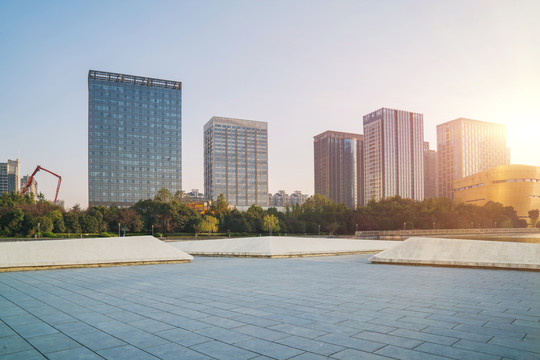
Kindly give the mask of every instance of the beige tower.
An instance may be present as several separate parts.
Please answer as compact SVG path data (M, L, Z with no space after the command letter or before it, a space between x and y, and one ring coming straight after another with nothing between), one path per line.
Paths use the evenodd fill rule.
M364 142L364 205L372 199L379 200L387 197L399 195L403 197L420 201L424 199L424 195L423 118L422 114L399 110L383 108L363 116Z
M506 129L505 125L462 118L441 124L437 126L438 187L438 196L443 197L453 198L453 181L468 176L484 171L495 166L510 164L510 153L506 143Z
M268 123L266 122L220 117L214 116L204 125L204 178L205 194L209 200L216 200L219 195L223 194L229 203L238 207L249 206L253 204L260 206L268 206Z
M8 193L17 192L21 191L20 182L20 159L14 160L9 160L5 163L0 163L0 194L4 193L4 192Z

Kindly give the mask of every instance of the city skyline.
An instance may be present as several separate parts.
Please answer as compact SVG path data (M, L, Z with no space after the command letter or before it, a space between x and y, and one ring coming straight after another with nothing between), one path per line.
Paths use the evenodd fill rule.
M135 2L129 4L109 3L74 4L67 2L48 4L37 2L0 4L0 44L4 55L0 60L0 71L6 85L0 87L0 119L4 134L0 147L0 159L21 159L21 177L41 165L60 174L63 179L59 197L70 207L77 203L87 207L87 71L93 69L175 80L183 82L183 189L203 188L203 142L201 130L206 120L215 114L266 121L272 136L269 140L269 192L300 190L313 195L313 135L329 130L354 133L362 132L362 115L382 106L399 109L410 109L424 114L424 139L436 147L436 125L461 117L506 124L512 164L540 165L536 152L540 120L540 107L537 100L540 89L539 48L536 44L540 27L534 16L540 11L539 2L461 1L441 4L419 1L373 3L367 2L326 1L226 2L163 1L151 6ZM57 179L42 176L37 179L40 191L50 200L54 195Z

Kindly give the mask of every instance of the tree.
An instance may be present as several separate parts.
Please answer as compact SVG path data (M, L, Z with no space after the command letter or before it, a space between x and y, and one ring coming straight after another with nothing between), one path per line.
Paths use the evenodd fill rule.
M141 216L137 214L134 208L130 207L131 208L119 209L118 212L118 223L124 224L128 231L135 232L137 233L141 231L143 227L143 222Z
M64 220L62 212L59 210L54 210L49 213L46 216L51 219L52 223L53 223L53 227L52 231L55 233L64 233L66 229Z
M279 220L275 215L271 214L266 214L263 219L263 223L262 227L264 231L265 230L268 231L270 236L271 236L273 231L279 231L280 229Z
M154 199L155 201L166 202L170 202L175 198L167 188L161 188L155 196Z
M218 219L212 216L206 215L198 224L194 225L196 236L199 232L206 233L210 233L217 232L218 230Z
M531 222L531 227L533 228L535 227L537 222L540 215L540 210L538 209L528 210L528 215Z
M23 225L24 215L23 211L19 208L15 208L7 213L0 217L0 230L8 236L12 236L20 233Z
M178 190L174 195L174 199L180 203L183 204L184 204L190 201L186 193L182 190Z
M64 215L64 222L66 227L66 231L70 233L80 233L81 231L81 227L79 221L80 213L80 209L76 211L72 210Z
M340 229L341 226L339 222L335 221L328 224L327 223L326 230L328 230L331 236Z
M225 215L229 213L230 212L229 208L229 204L225 198L224 194L222 192L218 197L214 203L213 201L210 209L216 216Z
M250 227L250 231L253 232L261 232L262 228L262 223L264 214L264 210L259 206L258 206L254 204L250 206L246 212L245 217L246 215L246 220L248 223Z

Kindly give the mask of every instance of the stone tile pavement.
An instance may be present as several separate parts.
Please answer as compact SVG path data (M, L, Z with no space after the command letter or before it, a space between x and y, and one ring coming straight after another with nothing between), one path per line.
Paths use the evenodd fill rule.
M219 258L197 258L190 264L178 264L0 273L0 359L235 359L533 359L540 360L540 274L535 272L381 265L369 264L367 255L311 258L273 259Z

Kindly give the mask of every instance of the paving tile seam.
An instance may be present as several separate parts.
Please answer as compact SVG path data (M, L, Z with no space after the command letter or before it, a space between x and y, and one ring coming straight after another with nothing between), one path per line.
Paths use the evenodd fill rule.
M7 324L0 318L0 321L6 326L15 334L25 342L33 349L45 358L47 358L44 353L43 353L32 345L30 342L14 329L9 325ZM27 350L22 350L24 351L19 351L22 352ZM16 352L14 353L18 353L20 352Z
M221 294L218 292L207 297L208 300L213 301L215 300L215 296L219 296ZM330 307L322 309L328 311L322 312L319 313L327 314L331 312L333 312ZM504 296L505 294L500 292L496 292L493 298L494 300L498 298L500 303L500 298L495 297L499 295L499 294ZM478 299L483 299L485 304L485 300L487 299L487 295L485 293L482 298L482 296L478 297ZM125 300L129 298L129 294L124 294L124 295L120 297ZM164 287L159 287L160 293L165 294L164 290ZM286 291L287 287L284 287L284 288L277 290L282 292ZM278 314L280 313L278 309L274 309L273 313ZM244 293L249 290L247 289L241 288ZM117 281L115 282L110 282L114 284L119 284L121 283ZM376 314L375 309L373 310L369 310L371 311L375 314ZM262 328L265 328L272 325L264 325L266 326ZM128 324L131 322L127 321L123 322ZM85 304L86 307L90 306L89 304ZM164 277L160 276L159 278L160 280ZM214 306L214 308L220 309L219 308L219 307ZM69 288L70 291L73 291L72 288ZM155 311L161 311L163 310L159 309ZM244 321L244 324L250 324L249 322L245 323ZM350 299L354 297L346 297ZM143 317L145 318L148 316L144 315ZM531 301L526 298L523 298L529 301ZM159 279L156 277L154 277L154 279ZM137 289L143 289L138 287L137 287ZM464 334L462 329L461 333ZM93 287L89 287L90 290ZM392 295L389 292L388 295ZM134 304L138 304L136 301ZM154 305L152 308L156 308ZM457 324L460 321L456 321ZM494 327L497 324L493 324ZM153 288L155 289L153 290L157 289L159 288ZM452 345L456 344L454 342ZM324 302L320 302L321 304ZM123 306L119 306L120 308ZM339 280L342 281L342 279ZM75 291L77 291L76 288ZM328 285L323 285L326 286ZM327 292L330 293L332 292ZM146 304L141 304L144 305ZM124 310L127 311L129 310ZM516 321L518 320L513 320ZM426 328L422 329L423 330ZM374 331L377 332L379 331Z
M477 343L483 345L487 345L499 347L504 349L508 349L510 353L512 350L516 350L520 352L520 354L523 353L528 355L529 354L535 354L540 355L540 351L538 352L530 351L519 348L515 348L503 345L498 344L494 344L482 343L470 340L466 340L473 343ZM499 356L493 352L488 352L484 350L484 348L480 349L482 350L474 350L477 352L485 354ZM463 345L458 342L456 344L452 345L453 348L462 349L469 349L465 347L463 347L463 348L458 345ZM467 339L462 339L465 340Z

